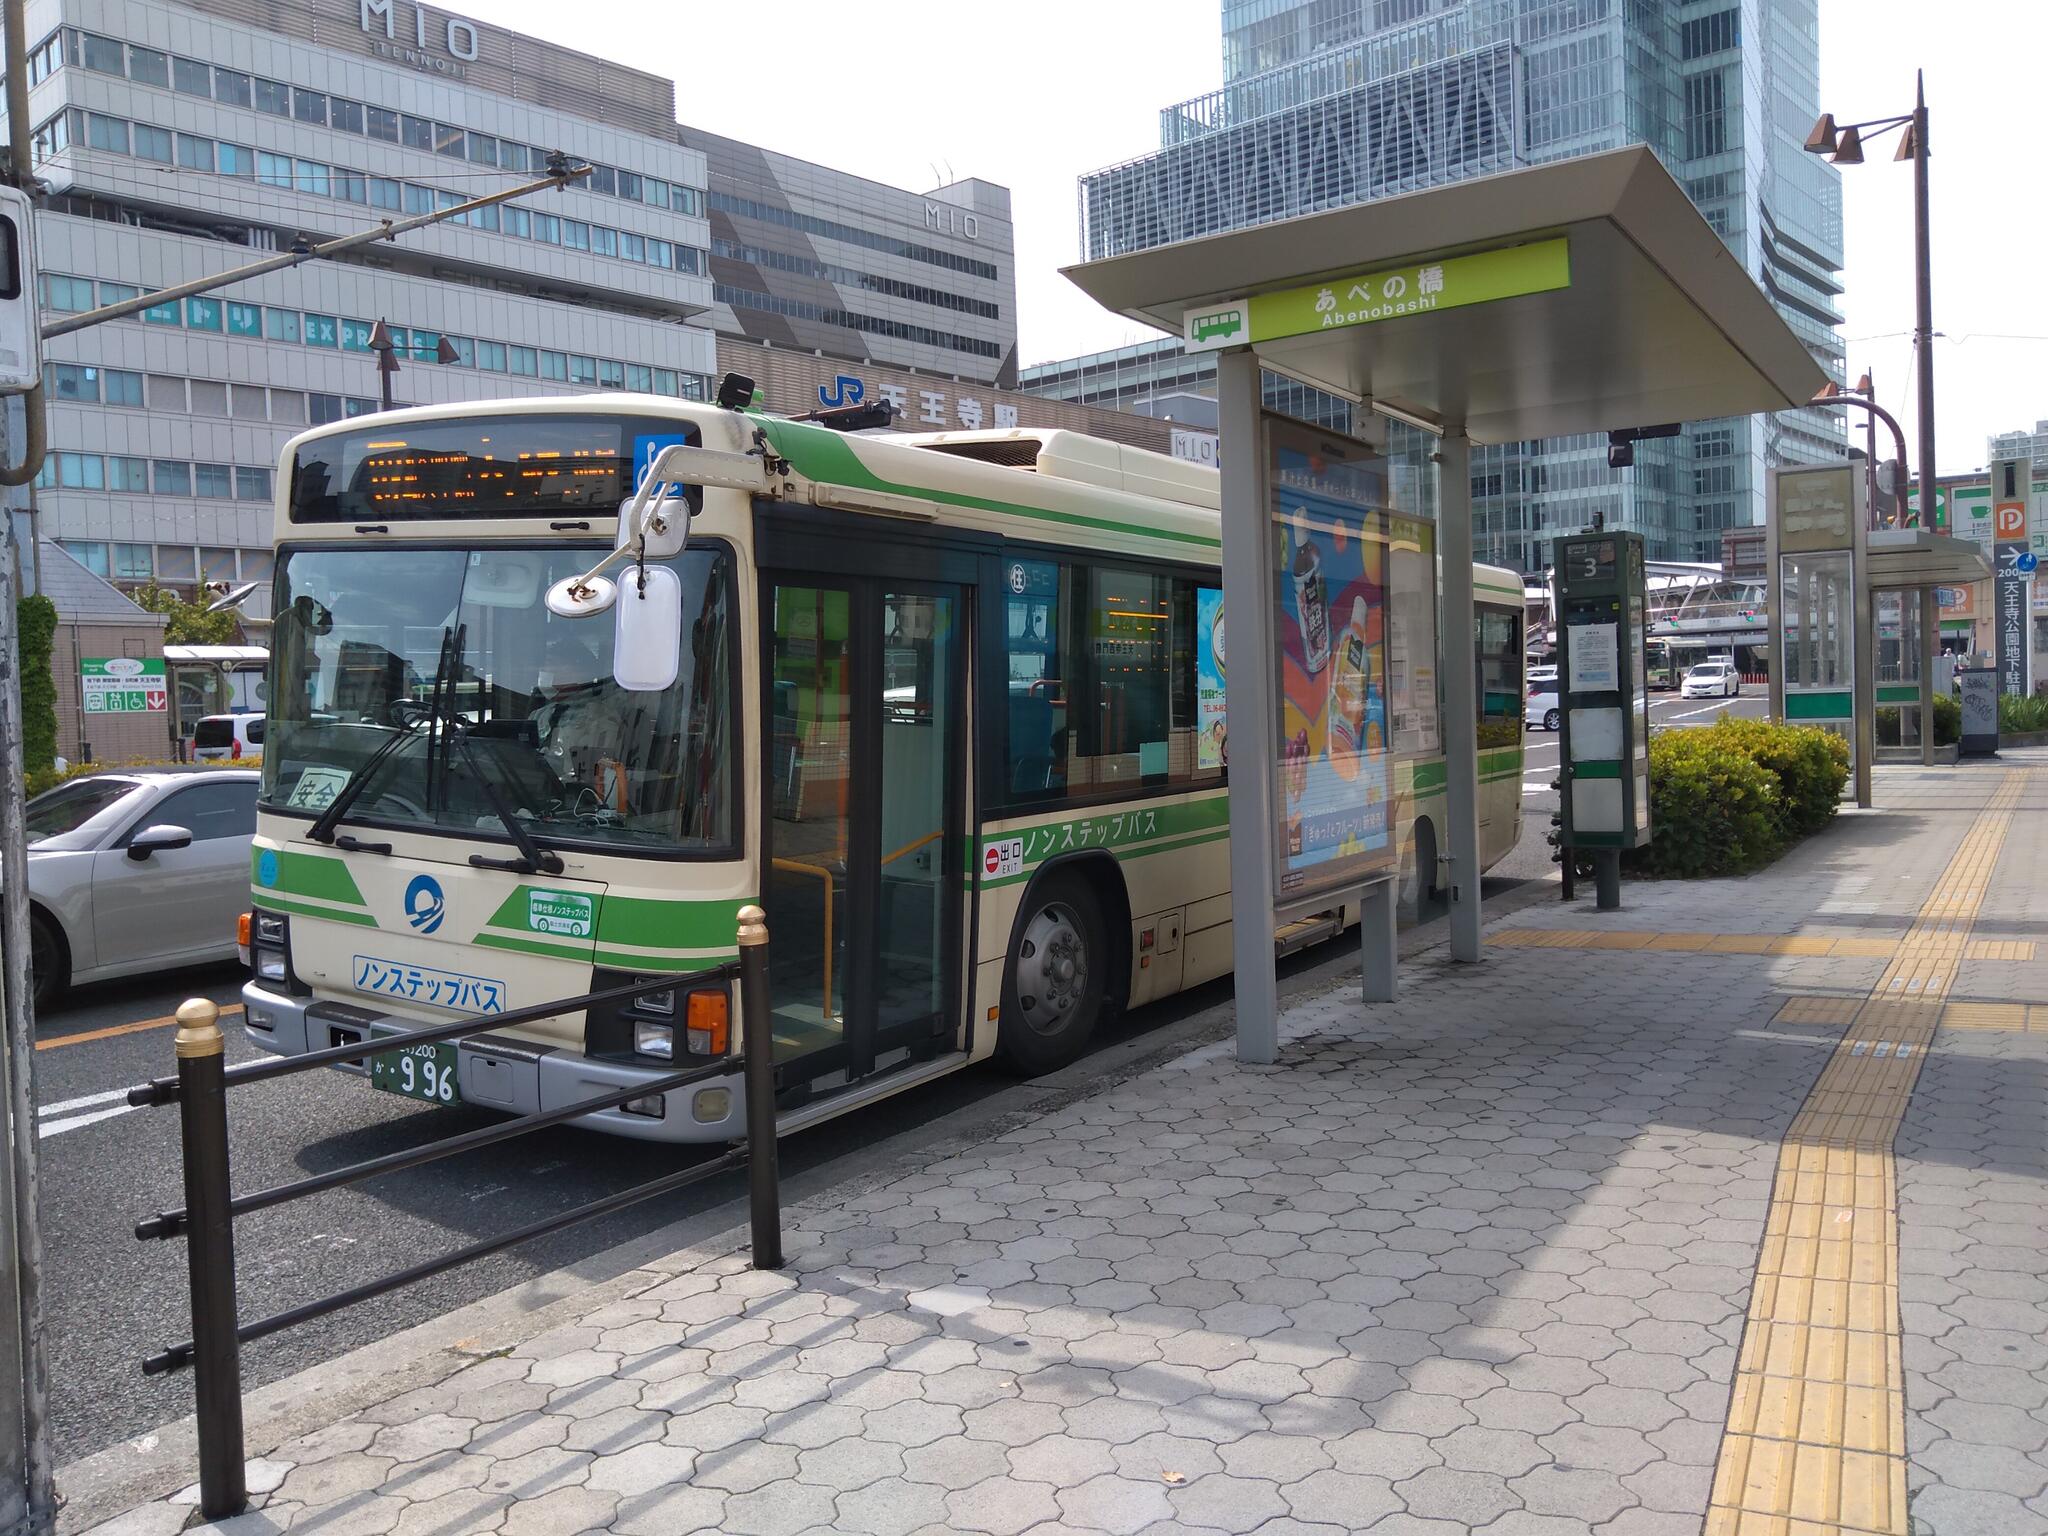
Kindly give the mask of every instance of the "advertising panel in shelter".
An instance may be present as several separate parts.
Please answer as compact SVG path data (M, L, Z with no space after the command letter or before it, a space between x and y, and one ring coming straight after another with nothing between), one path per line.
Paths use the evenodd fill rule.
M1269 416L1266 433L1274 557L1281 748L1277 788L1280 897L1290 900L1345 887L1392 866L1397 854L1392 740L1390 734L1389 577L1395 549L1429 548L1429 526L1387 512L1385 462L1364 443Z

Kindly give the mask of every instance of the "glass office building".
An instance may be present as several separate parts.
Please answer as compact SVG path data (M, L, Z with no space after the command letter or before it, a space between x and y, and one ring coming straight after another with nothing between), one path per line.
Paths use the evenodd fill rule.
M1080 247L1088 260L1365 201L1550 160L1638 143L1651 145L1832 378L1843 375L1838 313L1841 225L1837 172L1800 147L1818 109L1818 0L1223 0L1224 86L1161 112L1161 149L1080 179ZM1594 513L1646 535L1652 558L1718 560L1723 528L1761 522L1766 467L1841 456L1842 427L1825 412L1691 424L1679 437L1639 445L1633 470L1609 470L1604 435L1474 448L1474 524L1482 558L1541 572L1554 534L1588 525ZM1128 409L1213 389L1213 363L1185 357L1171 339L1022 370L1024 389ZM1349 415L1345 405L1269 378L1267 399L1334 425Z

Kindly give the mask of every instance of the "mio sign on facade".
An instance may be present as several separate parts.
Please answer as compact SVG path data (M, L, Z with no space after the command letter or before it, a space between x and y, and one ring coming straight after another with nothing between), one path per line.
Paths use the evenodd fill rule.
M359 19L360 29L373 39L373 50L378 56L459 79L465 75L464 64L477 62L480 56L478 28L469 21L441 13L430 19L424 7L412 7L409 27L400 28L397 0L360 0Z

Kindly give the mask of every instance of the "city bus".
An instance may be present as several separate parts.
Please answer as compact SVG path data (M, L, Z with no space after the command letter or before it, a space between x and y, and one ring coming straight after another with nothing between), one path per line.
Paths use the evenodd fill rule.
M1669 638L1651 637L1644 640L1646 686L1652 690L1670 690L1676 688L1681 674L1674 665L1673 643Z
M588 1115L583 1124L644 1140L717 1141L745 1134L735 998L690 978L736 956L736 912L756 901L767 910L779 1116L790 1129L994 1056L1027 1075L1073 1060L1103 1018L1224 976L1231 962L1218 473L1155 453L1065 432L865 433L653 397L619 394L398 410L302 433L285 447L279 480L268 734L252 867L247 1036L263 1050L293 1054L674 976L675 988L518 1029L376 1056L354 1069L396 1093L520 1114L555 1108L726 1059L731 1074ZM1438 711L1436 558L1423 523L1424 535L1384 554L1378 612L1358 634L1355 730L1383 747L1407 904L1425 909L1438 893L1446 782ZM1522 587L1513 572L1477 569L1483 856L1491 866L1518 841L1521 811ZM1288 949L1338 934L1358 916L1342 897L1288 917L1275 942ZM678 515L688 541L624 546L645 529L624 515L638 485ZM673 606L667 656L632 639L650 593ZM561 593L594 593L609 556L616 612L562 617Z

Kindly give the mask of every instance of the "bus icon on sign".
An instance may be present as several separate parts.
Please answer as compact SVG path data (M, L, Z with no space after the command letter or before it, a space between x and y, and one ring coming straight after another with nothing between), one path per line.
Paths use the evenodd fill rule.
M1192 324L1192 335L1195 343L1200 344L1235 336L1245 328L1242 308L1233 308L1194 317Z

